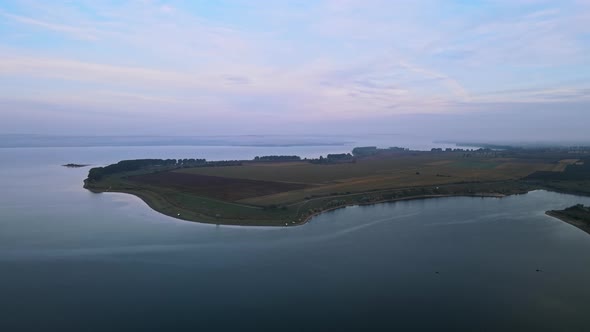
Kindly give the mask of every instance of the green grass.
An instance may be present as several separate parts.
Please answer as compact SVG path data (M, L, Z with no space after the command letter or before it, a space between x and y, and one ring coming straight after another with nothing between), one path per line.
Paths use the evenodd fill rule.
M141 198L154 209L164 214L181 219L211 223L242 225L286 225L299 224L315 213L352 204L371 204L377 202L420 197L435 197L451 195L483 195L523 193L535 188L544 188L562 191L590 194L587 184L558 182L552 183L519 180L533 172L550 170L555 167L554 159L513 156L509 158L499 158L488 156L473 156L465 159L462 153L441 153L415 152L387 158L359 160L355 163L321 165L304 162L280 163L264 163L244 162L242 166L209 167L170 169L164 171L222 177L226 180L241 179L268 181L269 186L280 182L299 183L309 185L303 189L285 191L265 196L251 195L252 189L246 186L228 186L237 190L248 191L247 198L234 201L225 201L214 197L230 197L226 196L207 196L208 190L192 190L184 185L152 185L141 182L141 177L134 180L133 175L153 173L154 168L108 176L95 183L87 183L88 188L97 192L123 192L133 194Z

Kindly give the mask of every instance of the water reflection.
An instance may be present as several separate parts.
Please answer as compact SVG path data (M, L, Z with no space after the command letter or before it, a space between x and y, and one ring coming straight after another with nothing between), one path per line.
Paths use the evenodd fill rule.
M25 167L4 163L0 178L3 187L0 192L0 309L3 314L0 329L8 331L49 329L54 330L130 330L290 330L431 329L474 330L584 330L590 321L584 309L590 298L590 289L584 286L590 274L590 236L565 223L544 215L545 210L562 208L577 203L590 204L590 198L539 191L505 198L444 198L350 207L322 214L303 226L286 228L217 226L180 221L154 212L136 197L122 194L91 194L80 187L87 170L52 166L55 158L51 154L33 155L9 152L31 162ZM72 150L79 156L74 161L93 159L91 150Z

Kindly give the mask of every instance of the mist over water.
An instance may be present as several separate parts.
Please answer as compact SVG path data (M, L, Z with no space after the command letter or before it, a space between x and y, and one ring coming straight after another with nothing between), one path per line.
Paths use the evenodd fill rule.
M335 150L351 149L356 146L373 145L384 147L396 146L409 148L415 150L428 150L433 147L456 147L455 142L437 142L431 137L420 135L387 134L339 135L330 134L324 135L227 135L207 136L86 136L28 135L22 134L18 135L0 135L0 148L13 148L18 147L22 148L57 147L155 147L159 146L178 147L217 147L221 149L229 147L243 147L276 148L267 150L273 153L285 154L284 148L294 148L298 150L304 147L331 147ZM236 157L228 157L232 159Z

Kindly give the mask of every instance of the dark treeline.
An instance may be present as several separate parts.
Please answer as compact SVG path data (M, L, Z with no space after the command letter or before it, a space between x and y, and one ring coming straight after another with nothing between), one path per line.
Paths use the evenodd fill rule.
M98 167L90 169L88 179L92 181L100 180L103 176L116 173L133 171L148 167L159 167L164 166L175 167L194 166L203 165L207 163L205 159L139 159L135 160L124 160L114 164L103 167Z
M565 170L563 172L543 171L538 171L533 173L524 179L531 180L541 180L564 181L571 181L590 180L590 157L586 157L588 158L584 158L578 163L566 166Z
M490 152L494 150L488 149L481 149L481 148L477 150L470 149L454 148L447 148L443 150L442 148L433 148L432 147L431 152Z
M287 155L272 155L268 156L256 156L253 161L300 161L301 157L294 155L291 156Z
M349 153L342 153L340 154L328 154L326 158L325 159L322 155L317 159L310 159L309 162L313 164L325 164L342 163L346 163L355 162L355 158Z
M355 156L365 156L372 155L377 153L378 149L376 146L373 146L369 147L356 147L352 150L352 154Z
M355 147L352 151L353 156L358 157L370 156L378 154L389 153L406 152L411 151L407 148L399 147L379 148L375 147L377 146L368 146L366 147Z
M582 204L576 204L576 205L566 208L565 211L579 211L587 213L590 213L590 206L587 207Z
M552 212L575 220L580 221L587 223L590 223L590 207L587 207L581 204L576 204L576 205L566 208L563 210L552 211Z
M243 165L243 162L239 160L226 160L222 161L210 161L203 164L181 166L184 167L207 167L228 166L239 166Z
M306 158L304 159L298 156L282 155L258 156L254 158L254 161L284 162L297 161L306 161L315 164L333 163L344 162L351 162L355 159L351 153L341 153L339 154L328 154L326 158L320 156L319 158L311 159Z
M328 154L327 157L328 160L348 160L353 158L353 156L349 153L343 153L339 154Z

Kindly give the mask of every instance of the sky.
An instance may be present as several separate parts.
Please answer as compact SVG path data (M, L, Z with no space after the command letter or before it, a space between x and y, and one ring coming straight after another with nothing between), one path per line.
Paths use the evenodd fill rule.
M508 0L413 1L371 0L265 1L260 0L178 1L90 1L0 1L0 133L119 135L335 134L389 133L418 134L440 138L549 140L590 140L590 0L565 1Z

